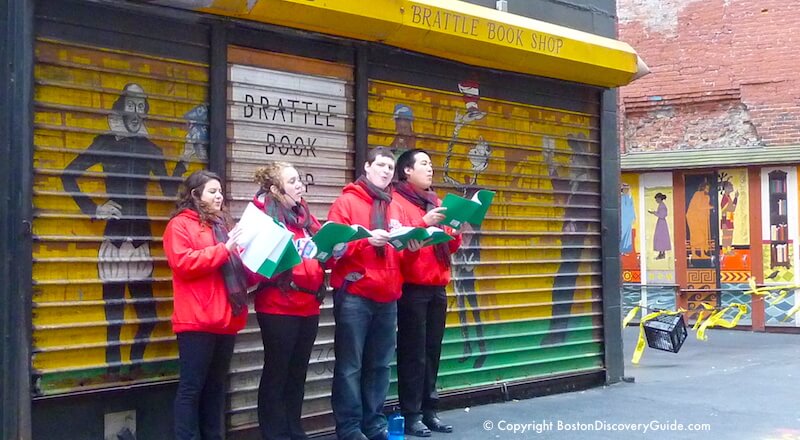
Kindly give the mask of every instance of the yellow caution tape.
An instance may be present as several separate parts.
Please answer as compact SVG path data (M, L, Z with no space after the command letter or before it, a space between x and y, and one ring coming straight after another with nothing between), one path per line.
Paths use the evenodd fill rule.
M786 321L799 311L800 311L800 302L799 302L793 306L786 314L786 315L782 321L784 322Z
M707 340L706 329L717 326L725 328L732 328L736 326L743 315L747 312L748 308L746 305L738 303L734 303L712 314L700 327L697 331L696 336L697 340ZM739 311L735 317L730 321L723 319L723 317L731 308L737 308Z
M790 291L800 289L800 285L780 285L757 288L754 277L750 277L747 281L751 290L744 292L745 294L766 297L770 300L770 304L773 305L786 298ZM778 295L774 294L773 291L779 291Z
M696 319L696 321L692 328L693 331L698 329L698 328L700 325L701 324L706 312L705 311L701 311Z
M794 292L800 288L800 285L776 286L757 288L754 277L750 277L748 280L750 290L745 292L745 294L767 297L770 305L774 305L786 299L790 292ZM786 314L782 321L786 321L800 311L800 302L797 302ZM775 290L779 291L778 296L773 293Z
M648 321L656 318L662 315L676 315L684 312L683 308L676 311L672 311L664 310L651 313L642 318L639 324L639 334L637 344L633 354L632 361L633 364L638 364L641 357L646 346L646 340L644 330L644 324Z
M623 329L627 326L634 317L641 307L637 305L628 312L622 322L622 325Z
M693 331L698 329L698 327L702 324L706 311L713 311L714 307L704 302L700 303L706 310L700 312L697 318L695 323L692 328Z
M782 289L777 297L772 299L769 303L770 305L774 305L781 301L788 295L788 291L784 289Z

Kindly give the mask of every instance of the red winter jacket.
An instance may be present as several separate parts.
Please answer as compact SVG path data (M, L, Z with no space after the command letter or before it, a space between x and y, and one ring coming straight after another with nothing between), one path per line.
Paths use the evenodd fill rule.
M387 243L384 247L384 256L380 257L376 252L376 248L369 243L367 238L348 243L346 252L335 264L332 270L331 285L336 289L341 287L347 274L354 272L363 274L363 278L349 284L347 289L349 293L365 297L374 301L384 303L396 300L402 295L402 276L400 270L400 253ZM344 188L342 194L333 204L329 212L328 220L346 225L360 225L370 230L370 216L373 200L361 186L351 183ZM390 230L388 222L403 224L407 224L405 216L399 204L393 200L388 207L387 223L386 230Z
M216 243L211 226L201 223L198 213L186 209L170 220L166 227L163 237L163 246L169 265L173 272L173 285L174 307L172 319L174 333L194 331L222 334L234 334L246 326L247 312L233 317L221 268L228 259L229 253L224 243Z
M320 305L313 294L292 290L282 291L276 286L268 286L257 291L255 298L255 308L257 312L263 313L306 317L320 314ZM301 288L316 291L321 287L324 281L324 270L319 261L315 259L309 259L303 258L301 263L292 268L292 279L297 286ZM297 228L293 228L287 225L287 229L293 232L295 239L307 237L304 230ZM265 207L264 195L256 196L253 201L254 205L263 211ZM320 225L317 219L312 216L311 221L318 229ZM260 275L256 275L262 282L268 279Z
M401 267L404 283L431 286L446 286L450 281L451 274L450 267L445 265L436 258L434 246L427 246L416 252L405 252L401 261ZM401 206L411 226L427 228L423 218L427 212L410 201L394 190L393 197ZM456 252L462 243L462 236L458 235L448 242L450 254ZM444 229L446 233L453 235L453 230L448 227L436 226ZM437 199L436 206L441 206L441 201Z

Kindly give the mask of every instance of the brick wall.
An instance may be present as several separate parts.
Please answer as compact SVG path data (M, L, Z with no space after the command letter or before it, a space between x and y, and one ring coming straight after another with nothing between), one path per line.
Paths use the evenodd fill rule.
M651 68L653 73L620 90L620 109L623 152L633 152L678 149L750 147L760 145L800 145L800 13L800 5L794 0L618 0L619 38L631 44Z

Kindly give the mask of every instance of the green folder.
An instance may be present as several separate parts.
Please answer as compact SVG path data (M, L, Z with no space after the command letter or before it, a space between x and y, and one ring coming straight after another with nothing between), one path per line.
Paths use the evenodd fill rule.
M407 226L393 229L390 233L389 243L397 250L403 250L408 246L408 242L413 239L421 241L429 240L424 246L428 246L448 241L454 238L447 234L442 229L433 226L426 228Z
M371 237L370 231L359 225L348 225L331 222L326 222L314 236L312 240L316 245L318 250L315 258L323 262L327 261L332 255L334 248L340 244Z
M488 190L479 190L470 200L453 194L446 194L441 206L447 208L445 212L445 219L440 224L456 228L460 228L463 223L469 223L473 225L480 225L483 221L496 193Z

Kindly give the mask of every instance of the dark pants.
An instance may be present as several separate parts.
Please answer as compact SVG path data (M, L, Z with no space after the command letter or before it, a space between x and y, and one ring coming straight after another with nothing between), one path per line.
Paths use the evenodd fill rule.
M307 317L259 313L257 315L264 347L264 363L258 393L258 416L262 440L303 440L307 437L301 426L301 418L305 387L305 381L310 357L317 334L319 319L318 315Z
M335 341L334 345L335 357L334 377L332 387L332 407L336 424L337 437L342 440L358 438L361 432L371 439L387 428L387 422L383 410L390 379L390 366L395 350L396 340L397 302L380 303L357 295L346 293L340 289L334 294Z
M177 394L174 402L175 436L176 440L222 440L224 436L224 415L226 378L234 348L235 335L223 335L201 332L182 332L177 335L179 354L180 377Z
M444 286L428 286L404 284L402 297L398 302L398 345L397 358L400 407L407 423L421 419L423 413L437 411L438 395L436 389L436 381L438 373L447 306L446 294Z

